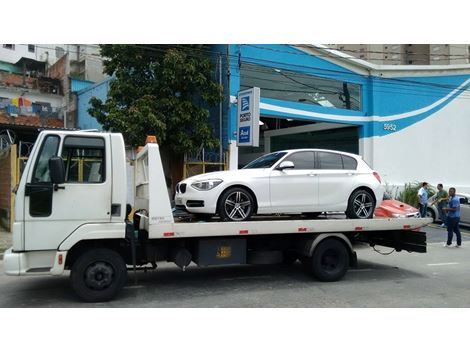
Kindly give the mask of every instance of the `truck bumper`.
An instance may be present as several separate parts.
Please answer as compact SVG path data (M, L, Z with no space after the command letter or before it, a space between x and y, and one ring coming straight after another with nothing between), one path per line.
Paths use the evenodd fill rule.
M9 248L4 254L4 271L6 275L15 276L25 276L48 275L62 275L64 271L65 260L67 252L65 251L44 251L22 252L13 252L12 248Z

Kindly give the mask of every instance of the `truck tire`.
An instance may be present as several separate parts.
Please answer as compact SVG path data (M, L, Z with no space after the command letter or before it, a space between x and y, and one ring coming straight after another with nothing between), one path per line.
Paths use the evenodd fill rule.
M312 257L305 263L305 265L318 281L331 282L336 281L342 278L347 272L349 265L349 252L345 245L339 240L329 238L324 240L318 244L313 253Z
M112 250L103 248L91 249L85 252L76 260L71 269L71 274L70 278L72 288L79 298L87 302L99 302L108 301L114 298L119 292L125 284L127 279L127 270L126 265L122 257L116 252Z

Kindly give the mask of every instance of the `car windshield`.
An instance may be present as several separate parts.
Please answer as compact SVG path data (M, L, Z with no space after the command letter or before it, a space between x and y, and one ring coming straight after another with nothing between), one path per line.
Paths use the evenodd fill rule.
M273 165L285 155L288 153L284 152L276 152L274 153L268 154L256 159L245 166L243 169L269 168L273 166Z

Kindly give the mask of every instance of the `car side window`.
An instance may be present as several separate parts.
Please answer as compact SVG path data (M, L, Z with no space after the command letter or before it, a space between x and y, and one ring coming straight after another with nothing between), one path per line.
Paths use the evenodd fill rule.
M356 170L357 168L357 161L353 158L348 156L342 155L341 155L343 163L343 168L347 170Z
M78 137L72 136L65 139L62 151L62 157L64 160L66 172L65 182L70 183L101 183L105 181L105 144L103 138L95 137Z
M54 135L50 135L46 137L41 148L39 157L36 163L31 183L46 183L51 182L50 174L49 169L49 159L53 156L57 155L60 140L58 136Z
M326 152L318 152L318 168L321 169L332 169L336 170L339 169L343 169L343 163L341 154Z
M284 161L290 161L294 163L294 169L297 170L309 170L314 169L314 152L306 151L304 152L296 152L288 156Z

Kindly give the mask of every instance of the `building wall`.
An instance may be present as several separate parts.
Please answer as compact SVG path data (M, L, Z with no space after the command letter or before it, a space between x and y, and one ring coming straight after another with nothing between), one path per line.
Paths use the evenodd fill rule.
M101 130L104 128L97 122L98 121L87 112L90 107L89 103L92 97L96 97L104 101L106 100L109 89L109 85L112 79L110 78L96 84L88 88L86 88L76 93L77 95L78 116L77 121L77 127L80 129L96 129Z
M468 44L332 44L327 46L337 49L346 53L375 64L406 65L431 65L454 64L466 64L470 63L469 48Z
M20 58L24 57L40 61L46 62L50 65L54 64L57 60L61 58L68 50L74 50L74 45L60 44L34 44L34 52L30 52L28 49L28 44L14 44L15 46L13 50L4 48L2 43L0 47L0 60L11 63L16 63ZM56 50L56 48L60 48L63 50Z
M287 45L271 46L258 45L258 49L248 46L235 46L231 47L234 55L242 60L253 61L274 67L288 67L297 71L314 75L339 79L362 84L363 100L362 111L329 108L288 101L264 98L261 90L261 114L267 116L296 119L335 124L346 124L359 127L359 152L370 165L383 175L384 182L402 187L406 182L425 181L435 184L441 181L447 187L454 186L461 191L470 192L470 164L465 161L464 151L470 150L470 125L467 120L470 115L470 66L461 74L455 75L451 69L409 71L401 76L398 71L384 75L378 72L373 75L360 74L313 55L303 55ZM231 131L235 133L236 119L236 104L231 104ZM239 87L239 82L231 82L230 92L235 97ZM414 52L425 52L427 48L413 47ZM231 74L238 74L235 67ZM230 139L235 139L233 135L229 135Z

